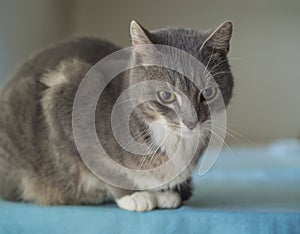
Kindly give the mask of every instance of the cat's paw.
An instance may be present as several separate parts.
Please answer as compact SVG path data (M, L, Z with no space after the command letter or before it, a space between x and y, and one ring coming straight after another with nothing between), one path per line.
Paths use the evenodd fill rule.
M168 209L177 208L181 205L181 198L179 194L177 192L173 191L166 191L164 192L157 192L156 196L157 200L157 207L160 208Z
M131 211L140 211L140 212L144 211L148 211L152 210L157 207L157 202L155 194L148 192L135 192L134 194L128 195L116 200L117 203L120 208Z

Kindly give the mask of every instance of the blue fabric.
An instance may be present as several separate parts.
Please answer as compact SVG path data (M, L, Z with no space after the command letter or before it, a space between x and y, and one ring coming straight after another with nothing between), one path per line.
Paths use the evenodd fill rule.
M193 198L181 208L174 210L159 210L143 213L130 212L119 209L113 203L101 206L75 206L45 207L28 204L0 201L0 233L24 233L33 234L40 233L47 234L64 233L85 233L89 234L98 233L218 233L226 234L261 233L300 233L300 153L299 142L290 147L290 142L278 142L269 147L261 148L236 148L231 151L223 151L216 164L205 176L199 176L196 170L193 176L195 189Z

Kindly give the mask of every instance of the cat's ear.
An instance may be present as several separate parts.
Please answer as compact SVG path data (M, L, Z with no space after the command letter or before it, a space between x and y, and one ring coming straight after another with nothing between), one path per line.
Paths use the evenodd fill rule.
M151 33L149 32L139 24L136 21L132 20L130 26L130 31L131 39L133 47L133 55L136 61L141 62L147 63L154 60L155 56L158 56L159 52L153 43L150 39L151 35Z
M205 47L209 47L217 51L220 51L225 52L226 55L229 51L230 44L230 40L232 35L233 27L233 25L231 21L225 21L208 35L207 39L205 40L201 46L200 51Z
M130 24L130 34L133 47L135 45L152 44L151 40L149 38L150 33L144 28L134 20L132 20Z

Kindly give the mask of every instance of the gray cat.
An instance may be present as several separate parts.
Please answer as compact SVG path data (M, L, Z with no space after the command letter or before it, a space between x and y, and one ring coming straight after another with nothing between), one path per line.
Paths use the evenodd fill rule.
M158 208L176 208L191 196L191 173L208 143L210 134L201 135L201 143L188 167L173 180L157 188L141 191L151 180L161 181L168 172L159 170L154 175L149 170L165 163L174 152L174 148L178 143L175 135L171 135L167 142L157 140L164 130L159 127L150 124L159 119L163 120L169 128L176 132L179 128L185 129L186 135L184 139L186 147L181 149L182 157L190 154L189 147L198 141L196 132L197 126L206 126L210 119L207 103L215 101L216 91L212 86L201 91L182 75L152 66L142 66L120 75L107 86L98 103L95 115L97 133L105 149L114 161L127 168L145 170L144 176L137 177L132 173L125 174L112 169L107 165L103 165L111 177L118 178L130 189L120 188L105 182L92 173L83 162L75 145L72 128L72 108L76 92L83 78L90 68L107 55L119 50L120 48L106 41L95 38L77 38L45 49L29 59L22 65L1 91L0 102L0 197L10 200L31 202L47 205L86 204L100 204L114 199L120 208L135 211L146 211ZM171 28L155 30L150 32L134 21L131 21L130 31L133 48L144 44L167 45L180 49L192 55L207 67L218 85L226 106L232 96L233 80L227 57L232 30L232 22L225 22L215 29L201 32L196 30ZM134 110L130 118L130 130L135 139L155 149L155 155L135 155L121 148L113 136L110 124L110 116L113 106L119 95L131 85L145 80L153 80L168 81L183 93L163 89L157 93L157 99L143 103ZM184 102L180 102L182 93L188 97L198 114L194 119L185 111L187 107ZM139 50L133 50L136 58L138 57ZM154 92L149 89L140 92ZM175 111L181 115L174 115Z

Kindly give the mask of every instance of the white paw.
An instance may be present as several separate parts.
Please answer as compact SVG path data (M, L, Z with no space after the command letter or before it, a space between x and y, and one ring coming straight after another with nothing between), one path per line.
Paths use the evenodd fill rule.
M158 192L156 193L157 203L157 207L160 208L170 209L171 208L178 208L181 204L181 199L180 195L176 192L172 191L167 191L163 192Z
M153 210L157 205L156 197L155 194L148 192L135 192L134 194L128 195L116 200L117 203L120 208L131 211L141 211L139 212Z

